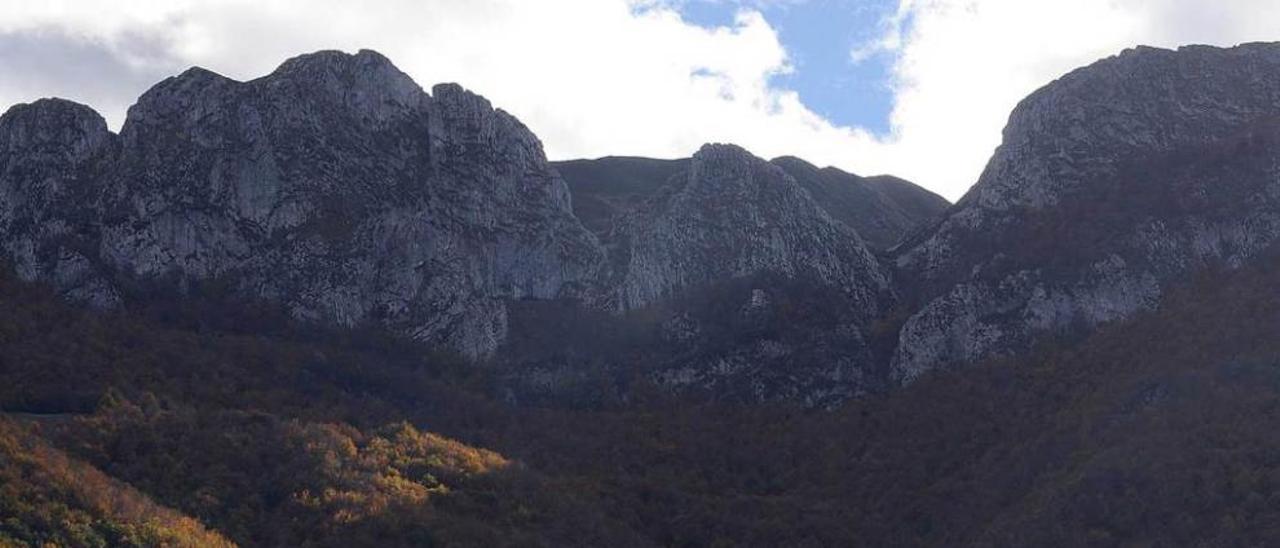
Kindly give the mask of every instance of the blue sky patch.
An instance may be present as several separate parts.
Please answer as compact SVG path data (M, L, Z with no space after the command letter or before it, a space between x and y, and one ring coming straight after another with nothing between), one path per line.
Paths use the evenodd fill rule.
M739 9L753 9L759 11L777 32L791 59L794 69L793 73L776 76L773 83L779 87L796 91L807 107L835 124L862 127L879 134L888 134L893 97L889 85L892 59L885 55L875 55L856 64L849 55L853 49L875 39L881 31L880 22L897 8L897 0L811 0L799 2L750 2L719 0L688 0L677 7L685 20L704 27L731 26Z

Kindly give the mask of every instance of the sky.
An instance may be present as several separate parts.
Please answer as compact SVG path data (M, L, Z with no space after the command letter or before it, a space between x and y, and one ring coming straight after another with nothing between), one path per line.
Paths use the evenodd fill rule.
M194 65L245 81L268 73L288 57L322 49L377 49L426 88L437 82L457 82L517 116L541 138L550 159L629 155L683 158L707 142L732 142L766 158L789 154L863 175L894 174L955 200L974 183L997 144L1008 114L1022 97L1069 71L1139 44L1164 47L1280 40L1280 2L1265 0L373 0L46 0L0 2L0 108L52 95L90 104L118 130L130 105L152 84Z

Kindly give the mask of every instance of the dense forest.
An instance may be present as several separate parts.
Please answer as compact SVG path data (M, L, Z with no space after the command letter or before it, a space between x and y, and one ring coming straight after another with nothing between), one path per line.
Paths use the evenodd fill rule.
M686 401L641 383L631 387L627 400L584 407L512 405L497 397L485 370L371 329L328 331L291 323L276 311L208 299L100 313L69 306L46 288L0 278L0 546L238 545L253 546L454 545L588 546L869 545L1263 545L1280 530L1280 259L1273 257L1241 270L1211 272L1169 295L1159 309L1077 340L1048 341L1026 356L929 376L901 391L862 398L833 411Z

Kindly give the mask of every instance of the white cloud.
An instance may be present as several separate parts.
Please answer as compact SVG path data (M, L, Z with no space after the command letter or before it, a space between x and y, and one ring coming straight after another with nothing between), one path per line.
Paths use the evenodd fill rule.
M998 142L1007 116L1021 98L1068 71L1138 44L1166 47L1197 43L1228 46L1244 42L1280 39L1280 4L1271 0L1032 0L902 0L879 39L851 52L856 61L877 54L892 55L895 105L891 118L892 136L870 148L884 150L875 166L922 183L951 198L957 198L976 179Z
M1267 38L1280 27L1280 6L1269 0L1065 0L903 0L880 39L851 53L857 60L885 54L892 62L895 99L889 135L877 137L865 129L835 126L802 104L795 92L770 86L769 77L791 70L787 53L770 23L750 7L763 0L729 0L746 7L729 28L705 29L681 20L674 7L680 0L391 0L355 3L345 0L141 0L126 2L52 0L0 3L0 106L49 94L91 103L118 128L127 106L151 83L195 64L244 80L267 73L286 57L319 49L379 49L423 85L455 80L517 115L539 134L553 159L623 154L669 157L688 155L706 141L737 142L763 156L791 154L861 173L895 173L955 199L974 181L994 146L1010 109L1025 94L1070 69L1138 43L1170 46L1191 41L1224 44Z
M684 21L668 3L655 0L451 0L356 2L345 0L254 0L110 2L64 0L47 2L13 2L0 4L0 70L18 64L12 43L73 43L88 53L76 57L53 51L45 60L23 62L22 77L0 80L0 102L7 104L43 95L59 95L87 102L102 111L116 128L122 122L125 107L146 88L139 81L156 81L194 64L243 80L262 75L289 56L318 49L378 49L426 87L440 81L457 81L517 115L539 134L553 158L625 154L686 156L707 140L753 142L744 136L763 135L756 147L763 153L779 148L768 144L807 136L822 123L790 94L769 87L768 77L790 70L786 54L775 32L757 11L743 10L729 28L705 29ZM75 77L81 67L100 67L106 55L114 69L129 73L128 84L107 85ZM64 67L45 74L32 64Z

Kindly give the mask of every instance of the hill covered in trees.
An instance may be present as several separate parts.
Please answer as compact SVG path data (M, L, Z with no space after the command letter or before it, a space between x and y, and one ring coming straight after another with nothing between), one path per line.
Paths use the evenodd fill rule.
M1270 254L1249 268L1208 273L1172 292L1160 308L1078 340L1046 342L1024 358L993 361L968 370L936 373L897 392L857 400L834 412L694 402L642 387L627 405L521 408L504 404L483 375L410 344L358 332L321 333L240 310L259 325L203 325L193 318L236 316L160 307L102 314L67 306L47 290L6 278L0 285L0 406L11 414L4 427L4 533L15 539L106 539L183 537L197 544L217 534L242 545L440 544L445 545L784 545L1257 544L1280 533L1280 438L1274 430L1280 398L1280 260ZM77 462L75 489L66 488L68 473L28 473L24 467L59 467ZM118 492L140 501L123 513L93 501L120 499ZM69 455L65 461L31 457L51 452Z
M233 545L223 537L210 531L197 521L155 503L132 487L110 478L92 466L67 456L49 444L20 420L0 418L0 517L0 546L156 546L223 547Z

